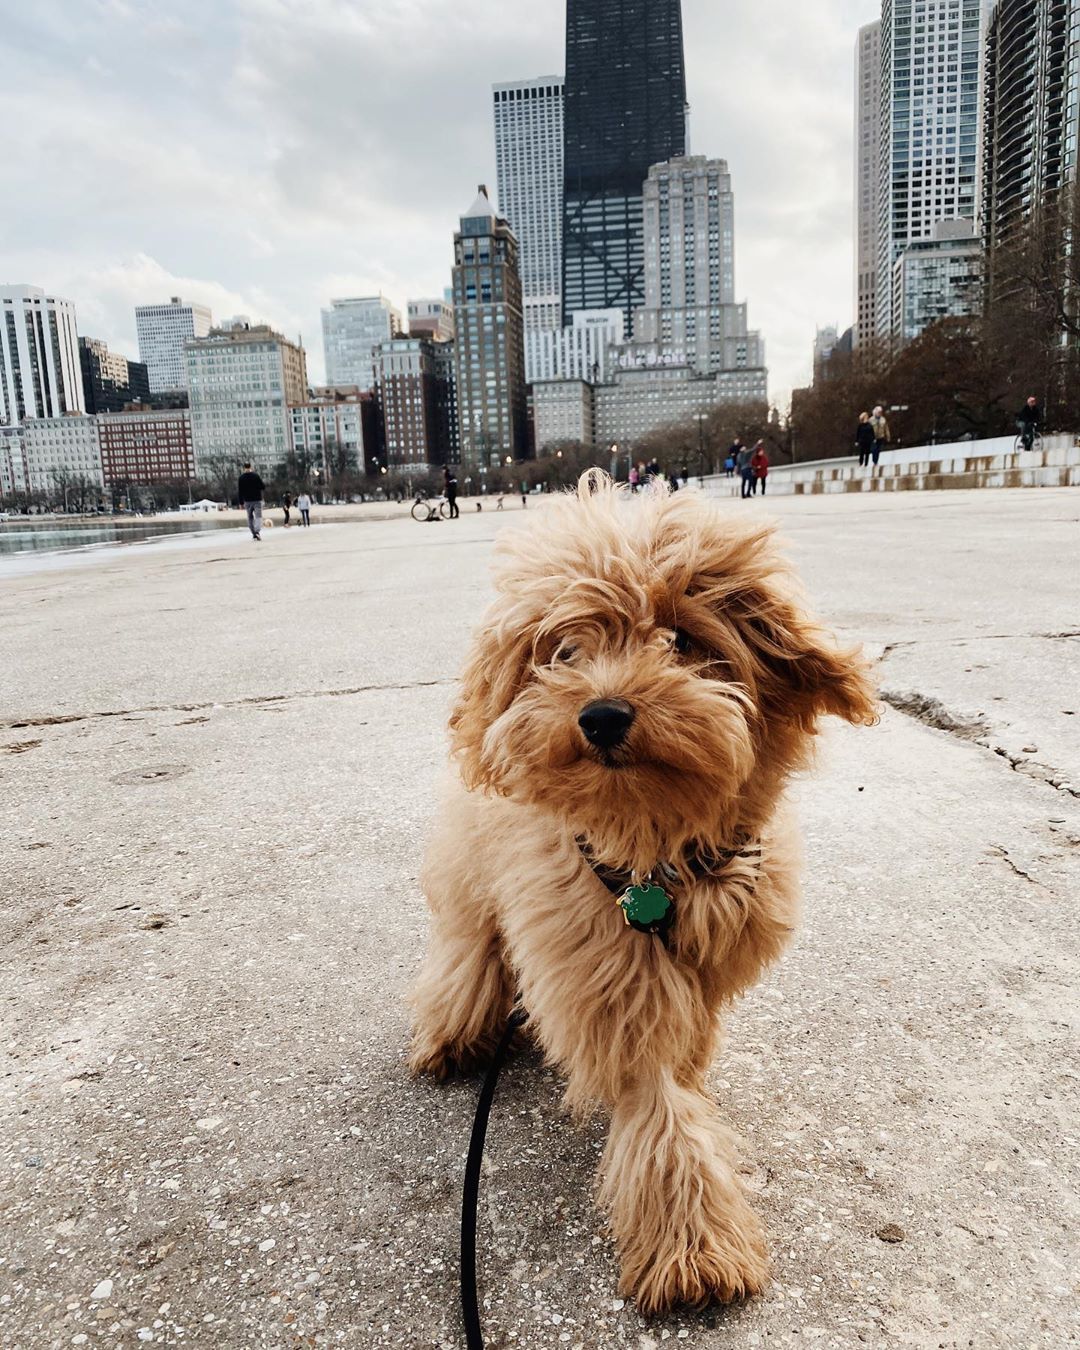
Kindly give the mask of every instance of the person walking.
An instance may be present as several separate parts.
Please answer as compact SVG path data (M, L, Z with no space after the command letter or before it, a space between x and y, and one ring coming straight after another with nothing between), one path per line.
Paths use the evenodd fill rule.
M1031 395L1026 401L1024 406L1017 415L1017 422L1021 435L1022 448L1029 451L1033 448L1034 440L1042 421L1041 412L1037 399Z
M741 495L744 500L752 495L753 471L750 463L752 452L747 446L741 445L736 461L736 465L741 481Z
M457 504L458 482L448 466L444 470L444 491L449 507L449 516L451 520L457 518L461 515Z
M631 493L636 495L640 482L640 475L637 466L631 466L629 473L629 484Z
M300 514L302 527L310 527L310 519L311 499L309 495L306 491L302 491L298 496L296 502L297 508Z
M289 529L290 523L290 513L292 505L292 499L291 494L285 493L282 500L282 505L284 517L284 527Z
M889 426L882 405L876 405L873 411L871 422L874 437L871 449L872 463L877 466L882 449L887 447L891 439Z
M681 479L683 487L688 486L689 476L688 466L684 465L683 464L681 472Z
M261 541L263 496L265 489L263 481L253 469L252 463L246 462L238 481L238 496L241 507L246 511L248 527L254 540Z
M734 476L735 466L735 459L729 451L724 461L724 472L726 477L730 478Z
M874 440L874 432L870 419L870 414L864 411L860 413L856 431L855 441L859 457L858 461L860 468L870 463Z
M753 490L755 495L760 484L761 495L765 496L769 464L768 456L762 441L758 441L755 446L750 461L753 474Z

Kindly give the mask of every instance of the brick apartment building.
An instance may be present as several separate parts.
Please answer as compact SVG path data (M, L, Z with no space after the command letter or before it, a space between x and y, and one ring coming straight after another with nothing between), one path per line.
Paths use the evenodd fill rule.
M192 479L195 475L190 412L185 409L153 410L142 405L133 405L130 409L121 413L100 414L97 419L103 477L106 485L128 483L148 485Z

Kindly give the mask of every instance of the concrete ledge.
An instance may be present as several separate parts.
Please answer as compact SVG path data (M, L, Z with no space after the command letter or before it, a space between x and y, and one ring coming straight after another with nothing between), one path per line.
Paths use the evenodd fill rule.
M921 446L885 451L878 466L859 466L856 456L773 467L769 473L768 496L974 488L1057 487L1080 485L1080 438L1070 432L1045 436L1040 449L1029 452L1016 451L1014 436L937 446ZM717 496L738 495L739 480L713 474L706 479L706 491Z

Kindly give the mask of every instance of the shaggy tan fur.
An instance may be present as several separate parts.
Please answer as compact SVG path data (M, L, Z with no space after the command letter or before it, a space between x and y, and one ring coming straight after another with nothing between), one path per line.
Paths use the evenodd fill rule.
M623 1262L622 1292L634 1294L643 1312L753 1294L763 1288L769 1268L763 1232L740 1187L731 1145L705 1087L723 1005L754 982L791 934L797 911L797 835L782 799L787 778L806 764L818 719L826 713L869 724L877 712L866 666L857 650L841 649L808 617L768 527L724 516L690 493L630 496L593 470L572 494L552 503L530 527L503 535L496 600L474 642L450 725L462 780L445 803L422 880L433 915L430 947L416 990L412 1070L442 1076L477 1066L489 1056L516 996L530 1014L529 1029L566 1078L568 1103L579 1112L603 1102L612 1115L599 1188ZM625 925L621 910L580 854L579 836L602 864L646 874L662 861L681 868L670 947ZM589 745L577 723L582 706L598 698L626 699L637 713L625 745L605 756ZM717 876L695 881L685 859L748 838L761 841L761 857L738 857Z

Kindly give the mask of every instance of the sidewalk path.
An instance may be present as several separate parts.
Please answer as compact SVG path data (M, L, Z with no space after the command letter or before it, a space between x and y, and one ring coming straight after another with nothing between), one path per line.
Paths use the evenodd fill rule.
M468 631L485 601L491 537L508 519L487 512L428 527L401 520L269 533L260 546L124 554L98 567L23 577L0 586L4 697L0 717L0 1343L6 1350L135 1345L458 1347L456 1244L461 1175L477 1084L414 1085L404 1076L405 994L425 937L416 873L444 762L442 724ZM809 839L805 925L788 959L737 1008L712 1079L721 1109L743 1136L748 1176L771 1233L777 1275L768 1296L744 1307L644 1322L615 1295L616 1266L589 1196L603 1125L579 1131L560 1115L558 1079L529 1056L508 1068L493 1114L479 1235L486 1324L493 1347L895 1347L1061 1347L1076 1340L1078 1181L1075 901L1080 880L1080 493L1016 492L732 503L730 509L777 513L821 611L882 654L881 679L892 705L876 730L829 729L818 774L798 786Z

